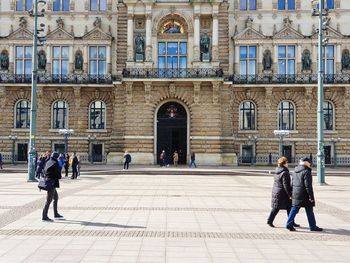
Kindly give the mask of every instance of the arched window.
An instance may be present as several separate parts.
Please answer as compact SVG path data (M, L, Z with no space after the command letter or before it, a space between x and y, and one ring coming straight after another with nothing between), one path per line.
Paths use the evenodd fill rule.
M100 101L95 101L91 103L90 108L90 129L105 129L105 117L106 107L104 102Z
M333 104L329 101L324 101L324 107L323 105L324 115L324 129L327 130L333 130L334 128L334 122L333 124L334 116L334 109Z
M282 101L281 103L280 101L278 112L279 116L278 117L278 129L281 130L294 130L295 128L295 122L294 124L295 118L295 112L294 105L292 102L288 101Z
M256 116L255 109L255 105L253 102L249 101L245 101L240 104L240 129L243 130L255 130L255 125L256 119L255 121Z
M15 128L29 128L30 124L30 102L27 100L21 100L16 103L16 113L15 120L16 120L15 124Z
M67 121L68 105L65 101L59 100L53 103L53 121L52 125L53 129L62 129L67 128Z

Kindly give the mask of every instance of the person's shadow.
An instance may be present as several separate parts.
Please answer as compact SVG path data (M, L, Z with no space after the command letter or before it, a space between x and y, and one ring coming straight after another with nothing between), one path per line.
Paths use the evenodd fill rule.
M317 233L329 235L337 235L346 236L350 236L350 230L342 229L335 229L323 228L323 231L317 232L311 231L310 232L308 227L301 227L296 229L303 230L299 232Z
M100 227L111 227L127 229L129 228L144 229L147 227L141 226L135 226L123 225L111 223L103 223L86 221L74 220L61 219L61 220L56 221L57 223L74 224L85 226Z

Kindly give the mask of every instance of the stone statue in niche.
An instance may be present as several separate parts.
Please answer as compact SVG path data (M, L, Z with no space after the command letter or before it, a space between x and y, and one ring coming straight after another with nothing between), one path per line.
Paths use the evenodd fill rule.
M350 70L350 55L349 50L345 49L342 54L341 64L342 66L342 70L346 70L346 71Z
M9 57L7 51L6 52L5 50L1 52L0 57L0 70L5 71L7 71L9 67Z
M64 28L64 22L62 18L60 16L56 21L58 27L60 28Z
M310 51L306 49L307 50L304 50L302 57L302 71L311 71L311 56Z
M46 56L45 52L42 49L40 52L39 50L38 57L38 69L41 70L45 70L46 68L47 59Z
M27 21L25 17L20 17L19 22L20 29L21 28L26 28L27 26Z
M75 70L80 71L84 70L83 69L83 63L84 61L83 56L81 51L77 51L75 55Z
M209 62L210 60L210 38L207 33L206 31L201 37L200 40L200 45L201 61L204 62Z
M262 62L263 66L263 70L266 71L271 71L272 69L272 61L271 54L270 50L265 50L264 54L263 55L263 60Z
M144 61L145 53L145 42L143 37L140 33L136 36L135 41L135 58L136 62L142 62Z
M101 28L102 22L101 18L100 17L96 17L94 23L93 21L93 26L99 28Z

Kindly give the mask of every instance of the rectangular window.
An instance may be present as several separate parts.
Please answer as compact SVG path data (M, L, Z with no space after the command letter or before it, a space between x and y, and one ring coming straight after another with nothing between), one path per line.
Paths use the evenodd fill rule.
M32 9L33 4L33 0L17 0L16 3L16 11L28 11Z
M256 64L257 54L257 50L256 46L240 46L240 74L243 75L255 75L256 73Z
M240 0L240 10L244 11L247 10L256 10L256 0Z
M335 73L334 66L335 57L334 50L334 45L329 45L323 48L324 58L324 71L327 76L330 77Z
M283 75L294 75L295 73L295 46L293 45L286 45L288 46L282 45L284 46L278 46L278 74Z
M101 75L105 75L107 71L106 66L106 47L102 46L90 46L89 49L89 74L92 75L96 75L100 76Z
M15 69L15 73L18 75L28 75L30 76L32 72L32 47L30 46L16 46L16 54Z
M278 0L278 10L295 10L295 0Z
M107 9L107 0L90 0L90 11L106 11Z
M69 11L70 0L54 0L53 5L53 11Z
M56 77L60 77L63 75L67 75L69 71L69 47L63 46L64 47L59 46L55 46L53 47L52 56L52 74Z

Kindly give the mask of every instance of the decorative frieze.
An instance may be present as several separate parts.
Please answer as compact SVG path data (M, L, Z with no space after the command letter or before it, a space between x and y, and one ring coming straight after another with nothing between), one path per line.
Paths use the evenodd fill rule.
M212 82L213 94L212 93L213 99L213 104L218 104L220 99L221 85L222 85L221 82Z

